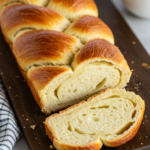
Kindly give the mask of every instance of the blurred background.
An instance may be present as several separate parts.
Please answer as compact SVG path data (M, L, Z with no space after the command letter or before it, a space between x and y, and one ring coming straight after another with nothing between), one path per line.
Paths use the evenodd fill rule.
M132 30L144 47L147 51L150 56L150 0L111 0L114 5L120 13Z

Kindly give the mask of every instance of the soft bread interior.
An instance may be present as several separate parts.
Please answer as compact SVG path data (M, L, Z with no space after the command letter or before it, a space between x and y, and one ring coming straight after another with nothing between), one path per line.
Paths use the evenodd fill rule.
M33 68L29 69L28 75L29 81L30 79L34 86L35 85L39 84L40 85L45 84L44 88L41 90L38 86L37 88L37 92L40 96L43 104L44 106L43 111L47 113L51 113L53 111L58 110L57 107L60 109L64 108L64 106L67 106L72 105L97 93L105 89L110 88L116 87L121 88L125 86L129 79L126 70L125 71L120 67L109 62L103 61L100 62L92 62L74 71L69 67L70 69L69 74L61 73L60 72L59 76L53 79L52 78L51 74L48 74L44 72L46 71L41 69L45 66L41 67ZM46 83L42 82L38 75L40 71L41 74L43 79L44 78L48 77L48 81ZM50 70L51 70L52 67L55 68L55 66L48 66L44 68ZM34 80L33 75L34 74L39 77ZM65 66L59 66L63 68ZM55 69L54 72L56 71Z
M92 62L78 70L74 72L74 74L58 88L57 92L58 94L58 98L62 101L67 101L81 99L81 100L86 98L103 90L107 88L120 86L120 80L122 80L121 71L114 66L113 64L103 61L101 62ZM121 87L125 86L126 85L122 85Z
M78 147L78 146L82 147L93 143L100 140L107 146L118 146L126 142L132 138L136 133L141 123L145 107L144 102L140 97L131 92L127 92L124 90L115 88L113 89L109 89L100 93L97 95L89 98L87 102L82 102L67 109L63 111L58 114L53 115L47 118L45 124L47 133L51 133L51 140L53 140L54 146L57 148L62 145L74 146ZM120 141L123 137L124 141ZM113 145L113 142L116 143L116 145ZM128 137L126 140L126 135Z
M64 102L59 100L57 94L57 88L70 77L73 73L71 68L67 66L44 66L42 67L31 67L29 70L27 75L35 90L40 100L41 106L42 111L49 113L60 109L65 108L70 105L75 103L77 102L69 101L71 102L64 101Z

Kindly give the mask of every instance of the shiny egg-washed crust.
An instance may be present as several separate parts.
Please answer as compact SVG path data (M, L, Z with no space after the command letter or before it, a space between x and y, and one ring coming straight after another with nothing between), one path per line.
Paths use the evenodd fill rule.
M13 3L30 4L42 6L48 6L48 7L53 9L60 13L60 14L65 15L63 16L67 18L72 21L73 21L79 17L83 15L90 14L88 15L98 16L98 10L96 5L94 1L95 0L83 0L85 1L77 0L49 0L51 1L47 0L0 0L0 12L7 6L13 4ZM68 11L69 13L69 14L67 13Z
M122 54L118 48L114 45L103 39L96 39L89 41L79 52L76 57L74 61L75 61L76 65L79 65L85 61L86 61L90 60L94 58L94 59L99 58L104 58L109 59L116 62L117 63L121 63L124 58Z
M71 21L73 21L79 17L83 15L89 15L96 16L97 18L98 14L98 10L96 5L94 1L94 0L66 0L51 0L48 6L48 7L53 9L55 10L64 16Z
M48 0L0 0L0 12L1 12L3 8L14 3L28 4L39 5L39 6L43 6L47 4Z
M47 63L54 64L70 64L70 61L71 57L75 52L75 48L78 41L77 40L77 39L71 36L61 32L50 30L36 30L32 31L28 31L18 38L16 40L13 46L13 52L19 64L22 68L22 69L27 70L33 64Z
M94 16L86 15L80 17L76 20L66 29L65 33L70 34L70 35L78 37L81 41L83 43L85 43L93 39L98 38L102 38L107 40L113 44L114 44L114 37L112 32L108 26L99 18Z
M39 6L23 4L14 4L5 8L1 17L1 25L2 31L8 43L12 43L14 40L14 39L19 31L27 29L27 30L44 29L53 30L62 31L69 25L69 21L60 14L58 13L54 10L47 8Z
M74 69L78 67L83 64L94 61L105 60L112 62L113 62L124 68L128 73L130 77L131 73L131 72L127 63L124 57L118 48L119 47L117 47L109 42L103 39L95 39L90 41L78 52L78 53L75 58L72 64L72 65Z
M124 136L117 139L116 140L104 141L99 140L94 143L90 145L79 146L69 145L64 144L58 141L57 136L56 138L55 132L48 123L49 118L54 117L58 115L67 113L72 111L72 109L79 107L87 103L88 102L92 101L94 98L99 96L108 91L112 91L119 90L118 88L108 88L110 89L106 89L95 95L89 98L88 99L87 101L83 101L68 108L64 110L59 112L52 115L47 118L46 117L45 125L46 133L53 143L56 148L59 148L59 150L79 150L77 149L91 150L92 147L92 150L98 150L102 147L103 143L105 146L112 147L116 147L126 143L127 142L133 138L136 134L142 122L143 116L145 109L145 104L143 100L142 104L142 109L138 120L136 124L133 129L125 134Z

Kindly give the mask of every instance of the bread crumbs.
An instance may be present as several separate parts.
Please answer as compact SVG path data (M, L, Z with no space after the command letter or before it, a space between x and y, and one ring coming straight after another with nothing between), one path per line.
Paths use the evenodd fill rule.
M142 63L141 66L147 68L145 69L150 69L150 65L146 63Z
M131 43L134 45L137 43L134 41Z
M150 69L150 65L146 67L146 69Z
M36 125L31 125L30 128L34 130L36 127Z
M53 145L50 145L49 148L52 149L53 149Z
M149 65L146 63L142 63L141 66L143 67L147 67Z

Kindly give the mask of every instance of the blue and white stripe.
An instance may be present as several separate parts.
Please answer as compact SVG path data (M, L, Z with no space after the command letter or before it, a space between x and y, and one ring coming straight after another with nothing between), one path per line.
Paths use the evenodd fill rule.
M7 95L6 94L4 87L1 81L1 78L0 80L0 150L12 150L13 147L15 143L19 138L21 136L21 132L18 126L17 122L15 118L15 116L9 104Z

